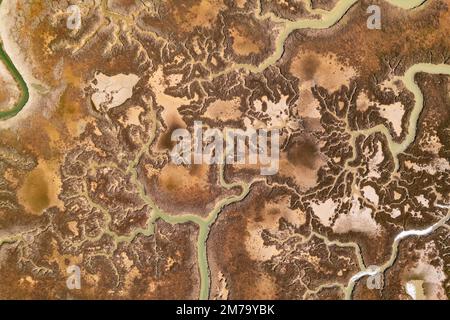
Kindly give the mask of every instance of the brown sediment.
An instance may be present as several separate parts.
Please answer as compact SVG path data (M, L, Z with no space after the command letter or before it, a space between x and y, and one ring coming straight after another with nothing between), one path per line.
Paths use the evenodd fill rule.
M225 8L224 4L222 0L191 0L179 2L180 1L172 0L166 4L172 14L175 21L180 29L184 31L192 31L196 27L209 27L213 26L217 19L217 17L220 11Z
M187 127L184 124L180 122L175 119L171 119L169 120L168 121L168 126L167 128L161 136L158 142L158 149L163 150L167 150L171 151L176 144L178 142L172 140L172 135L174 131L178 129L183 129Z
M200 283L212 280L210 298L253 299L343 299L343 288L360 269L359 258L367 265L384 263L388 257L394 237L402 230L426 228L444 211L434 205L449 202L449 113L448 76L416 74L425 101L414 142L399 158L399 173L392 173L393 161L384 133L361 134L380 124L399 139L404 136L414 100L400 79L406 69L417 62L441 63L447 56L450 25L448 1L434 0L412 11L395 8L383 1L376 2L383 9L383 30L367 30L367 2L359 1L333 26L325 30L304 29L293 31L283 44L276 41L285 20L320 19L301 2L290 1L247 1L200 0L152 2L110 0L97 7L82 3L83 21L80 31L67 30L65 4L40 2L7 4L14 14L8 15L4 43L19 45L10 54L30 88L31 102L18 117L2 124L0 153L0 298L95 298L194 299L200 296ZM176 166L170 162L171 136L176 129L187 128L200 118L211 128L280 128L282 145L278 174L262 177L258 165L225 165L224 179L228 183L259 180L242 201L224 207L212 225L206 245L211 278L200 278L198 238L205 230L194 223L170 224L152 217L190 213L203 220L220 201L236 195L239 188L226 189L220 182L219 167L202 165ZM385 273L385 289L369 291L364 278L357 283L352 296L357 299L410 299L404 287L410 282L420 297L444 299L449 272L442 267L448 263L447 229L442 228L425 238L411 238L401 244L397 261ZM110 108L98 109L91 103L100 73L120 83L114 75L136 75L136 82L124 102ZM67 266L75 264L82 268L82 290L70 291L66 288ZM282 57L264 70L256 69L276 52L275 45L283 45ZM312 9L332 10L337 1L312 0ZM0 88L0 104L13 97Z
M175 215L189 213L202 216L206 216L214 207L219 200L234 194L234 190L226 190L220 187L216 173L218 169L214 166L209 166L205 164L194 164L182 166L178 166L170 163L161 168L156 170L147 165L146 176L142 178L146 186L146 190L155 201L158 206L165 211Z
M60 192L61 184L60 178L58 176L58 163L41 163L27 175L23 183L18 192L19 203L23 205L26 211L39 215L43 213L44 209L56 205L61 206L61 203L57 196Z
M290 144L287 151L287 158L289 162L296 166L300 165L309 169L316 169L317 161L318 157L320 156L319 152L319 148L315 142L311 140L305 139L303 140L297 140Z
M256 54L260 53L262 45L261 43L252 39L252 35L248 33L250 30L239 26L240 25L235 25L237 26L232 27L230 31L232 39L232 45L234 53L241 56L247 56L251 54Z

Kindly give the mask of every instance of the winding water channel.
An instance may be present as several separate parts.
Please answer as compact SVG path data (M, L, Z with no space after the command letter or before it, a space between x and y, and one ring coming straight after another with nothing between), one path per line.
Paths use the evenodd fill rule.
M5 111L0 111L0 120L3 120L11 118L15 116L24 108L27 103L29 99L29 94L28 87L26 83L21 75L14 65L12 61L3 48L3 44L0 40L0 61L5 65L7 69L13 77L20 90L20 96L18 100L14 106ZM1 0L0 3L1 6Z
M133 179L138 186L142 197L152 206L154 212L151 220L161 219L172 224L191 222L197 224L199 228L199 233L197 243L197 250L200 279L200 299L208 299L210 287L210 277L207 256L206 244L211 225L215 222L222 209L232 203L238 202L246 197L252 184L239 183L227 184L223 178L223 165L220 169L220 183L223 188L227 189L238 187L242 190L239 195L221 200L205 219L195 215L174 215L161 211L148 196L143 187L138 181L136 168L140 157L155 137L153 136L129 167L132 171ZM248 64L235 64L232 69L243 69L253 72L260 72L278 61L284 53L284 44L289 35L294 31L300 29L325 29L337 24L358 0L340 0L331 11L318 10L310 9L311 13L321 13L322 19L301 19L297 21L283 20L270 14L266 16L281 24L281 28L276 41L276 48L272 55L263 62L257 66ZM388 130L383 124L366 130L357 131L352 134L352 140L361 134L368 135L379 132L386 136L389 148L394 158L396 172L398 168L398 155L403 152L413 142L416 135L417 122L423 107L423 94L414 80L414 76L420 72L435 74L445 74L450 75L450 65L442 64L431 64L419 63L410 67L401 79L408 90L414 94L415 102L414 108L409 120L407 137L400 143L394 142ZM351 278L344 290L346 298L351 298L355 283L364 276L377 274L386 270L394 263L400 241L406 237L427 235L443 225L450 217L450 209L447 215L434 225L424 230L411 230L401 232L395 239L392 245L392 251L390 259L384 264L374 269L368 269L362 270ZM21 95L16 104L6 111L0 112L0 120L7 120L17 115L26 105L29 99L28 87L23 78L4 49L2 42L0 40L0 58L14 78L21 91ZM403 9L413 9L424 4L427 0L385 0L393 5ZM154 231L152 226L145 230L137 230L132 236L140 233L150 235ZM357 249L358 260L362 261L361 253ZM122 237L117 237L118 242L126 240ZM155 127L152 132L156 134Z
M378 274L382 274L389 268L393 265L397 257L399 244L403 239L414 236L425 236L430 234L437 229L443 226L450 218L450 206L444 205L435 205L448 210L447 215L445 216L433 225L427 228L419 230L408 230L400 232L395 238L392 245L392 249L390 257L383 265L379 266L372 266L366 269L359 272L351 278L348 285L344 290L346 300L347 299L351 299L354 287L357 281L364 277L369 276L374 276Z

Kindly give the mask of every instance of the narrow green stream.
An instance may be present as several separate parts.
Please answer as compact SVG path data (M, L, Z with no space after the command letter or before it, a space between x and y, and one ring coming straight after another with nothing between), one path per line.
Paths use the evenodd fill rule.
M29 99L29 93L27 85L24 80L3 48L3 45L0 41L0 61L4 64L15 80L20 89L21 93L20 97L16 104L6 111L0 111L0 120L8 119L13 117L17 115L24 107L27 103Z
M0 120L8 119L13 117L17 115L24 107L27 103L29 99L29 92L28 87L22 76L14 65L12 61L6 52L3 47L3 44L0 40L0 57L1 63L3 63L11 74L15 80L21 92L21 95L19 99L16 104L6 111L0 111ZM0 7L3 2L4 1L0 0Z

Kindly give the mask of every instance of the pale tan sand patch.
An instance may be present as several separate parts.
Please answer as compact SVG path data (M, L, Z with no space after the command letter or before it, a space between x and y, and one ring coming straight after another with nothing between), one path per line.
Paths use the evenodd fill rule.
M32 214L41 215L45 209L54 206L58 206L59 208L63 208L63 204L61 200L59 200L58 196L61 190L62 183L59 174L59 169L57 161L49 162L41 161L35 169L28 173L23 183L18 192L18 199L20 204L23 205L26 210Z
M228 120L237 121L242 117L242 113L239 109L240 103L240 98L235 98L232 100L227 101L221 100L217 100L212 103L208 106L204 116L211 119L215 120L230 121Z
M235 0L236 6L241 9L244 8L245 4L246 4L247 0Z
M405 167L409 169L413 169L415 171L425 171L431 175L435 175L436 173L443 172L450 170L450 164L448 160L444 158L438 158L434 159L425 165L420 165L410 161L410 160L405 161Z
M375 154L370 158L368 163L369 171L368 175L366 175L370 178L380 178L381 176L380 171L379 173L378 167L384 160L384 154L382 149L382 145L380 141L378 141L377 144L377 150ZM369 153L365 153L366 155Z
M261 234L263 230L259 227L255 226L253 228L249 228L248 233L248 237L246 238L245 245L251 259L258 261L267 261L271 259L280 253L277 249L275 245L266 246L262 237Z
M410 297L414 300L425 300L426 298L423 285L424 285L424 281L422 280L411 280L406 283L405 288L406 291Z
M333 217L334 217L336 208L339 205L330 198L323 202L311 202L310 205L313 210L313 214L317 217L318 217L322 225L327 226L327 227L331 226Z
M306 88L299 91L299 99L297 105L298 116L312 118L317 119L321 117L320 110L320 105L318 100L314 97L312 92L310 88ZM306 87L306 84L301 87Z
M79 236L78 226L78 222L76 221L69 221L67 224L68 229L76 236Z
M432 153L435 155L439 155L440 150L441 150L444 145L442 143L435 130L432 131L434 132L427 131L424 133L422 139L420 139L419 144L420 148L425 151Z
M338 233L342 233L355 232L364 233L374 238L380 231L380 227L372 217L372 209L361 206L359 199L355 195L352 200L352 206L349 212L350 213L339 215L333 226L334 232Z
M370 202L376 206L378 206L379 201L379 197L375 190L372 186L368 185L366 186L364 186L361 190L365 198L369 200Z
M186 125L184 121L179 113L178 109L183 105L190 105L191 100L184 98L174 97L169 95L164 92L170 86L172 81L176 82L179 79L175 76L170 77L166 79L163 73L162 66L155 71L155 73L149 78L149 83L156 97L157 104L163 107L162 117L166 125L172 122L181 124ZM167 79L169 82L165 83Z
M119 120L120 123L125 126L135 125L136 126L140 126L141 124L139 117L144 111L143 107L137 106L133 106L128 109L126 113L126 116L122 116Z
M381 116L391 123L392 126L396 135L400 136L402 132L402 121L405 110L401 102L397 102L391 105L378 105L378 109Z
M418 202L423 206L427 208L429 207L429 200L424 197L425 196L421 194L421 195L415 197Z
M119 74L112 76L105 75L99 72L95 76L96 83L93 83L92 86L96 92L92 94L91 99L94 105L98 111L106 111L110 109L121 105L133 96L133 88L139 80L139 76L131 74L127 75L123 74Z
M294 129L298 128L298 121L290 116L289 106L287 102L288 96L282 95L280 100L276 104L270 100L264 95L261 99L254 102L254 107L257 112L269 117L264 128L269 130L278 129L283 129L287 128Z
M227 287L227 280L224 274L220 271L219 270L218 277L218 287L219 285L218 291L214 297L215 300L226 300L228 299L229 291Z
M249 37L236 27L232 27L230 30L231 36L233 41L232 46L234 53L240 56L248 56L251 54L258 54L261 50L262 44Z
M358 96L357 98L356 105L358 111L363 112L367 111L371 105L372 104L366 93L363 91L361 91Z

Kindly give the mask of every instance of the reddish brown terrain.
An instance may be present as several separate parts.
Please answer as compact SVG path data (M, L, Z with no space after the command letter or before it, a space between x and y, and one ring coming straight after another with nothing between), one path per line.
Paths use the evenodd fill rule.
M0 5L0 44L26 85L29 96L21 111L12 116L5 114L19 104L23 87L4 57L0 54L0 299L449 299L450 287L450 70L450 0L428 0L416 7L403 8L393 1L301 0L158 0L48 1L4 0ZM261 163L177 164L170 157L176 143L171 137L179 129L192 130L195 121L202 121L203 129L279 130L280 138L278 169L274 175L261 175ZM382 12L381 29L367 28L368 6L377 4ZM69 4L79 9L80 27L69 28ZM73 265L80 270L80 287L73 289L68 285ZM422 66L409 84L407 80L408 71ZM339 16L334 9L345 8ZM376 267L376 276L367 274Z

